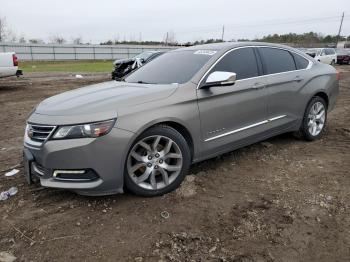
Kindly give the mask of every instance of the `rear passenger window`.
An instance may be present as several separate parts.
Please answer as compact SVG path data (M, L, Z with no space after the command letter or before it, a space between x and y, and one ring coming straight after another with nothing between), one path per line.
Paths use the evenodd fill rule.
M210 72L211 73L215 71L223 71L232 72L236 73L236 80L254 77L258 76L258 69L256 59L253 48L241 48L233 51L225 55Z
M332 49L325 49L326 56L327 55L334 55L335 53L336 52Z
M296 69L295 63L293 58L292 56L288 51L280 49L274 48L260 47L262 48L259 48L261 54L266 68L267 74L279 73L283 72L292 71Z
M302 69L306 69L309 64L309 61L301 56L294 53L293 52L294 61L295 59L296 66L298 70Z

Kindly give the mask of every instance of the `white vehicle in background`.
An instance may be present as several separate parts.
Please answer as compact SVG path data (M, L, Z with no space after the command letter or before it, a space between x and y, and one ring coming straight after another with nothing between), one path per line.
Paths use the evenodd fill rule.
M0 77L17 76L22 75L22 69L21 71L18 67L18 59L15 53L13 52L7 52L5 53L0 53Z
M305 52L316 60L323 63L333 65L337 63L337 57L336 52L334 48L315 48L311 49L307 49Z

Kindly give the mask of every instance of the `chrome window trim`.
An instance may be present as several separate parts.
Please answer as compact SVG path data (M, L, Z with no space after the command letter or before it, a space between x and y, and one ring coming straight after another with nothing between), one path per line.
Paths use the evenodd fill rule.
M197 85L196 89L198 90L202 82L207 75L216 64L222 60L224 56L233 51L244 48L272 48L287 51L300 56L309 61L309 63L307 67L303 69L297 69L295 70L282 72L270 74L266 74L259 76L247 78L236 80L236 82L244 81L246 80L257 79L263 77L288 73L302 71L311 69L314 64L314 62L305 56L301 54L295 52L286 48L273 46L256 45L253 45L249 46L244 46L236 47L226 51L222 56L218 58L215 62L204 74L201 78Z
M285 117L288 115L281 115L265 120L264 120L260 122L249 125L238 129L232 130L223 134L218 135L213 137L208 138L204 140L206 142L214 140L225 136L240 132L251 128L265 124Z

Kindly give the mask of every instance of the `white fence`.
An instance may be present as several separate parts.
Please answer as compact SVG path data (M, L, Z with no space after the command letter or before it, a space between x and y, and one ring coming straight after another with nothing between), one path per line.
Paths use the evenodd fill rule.
M111 60L132 57L144 51L151 50L160 50L167 51L172 49L175 47L140 45L74 45L42 44L24 44L4 43L0 43L0 52L15 52L20 60L29 60L33 61L46 60Z

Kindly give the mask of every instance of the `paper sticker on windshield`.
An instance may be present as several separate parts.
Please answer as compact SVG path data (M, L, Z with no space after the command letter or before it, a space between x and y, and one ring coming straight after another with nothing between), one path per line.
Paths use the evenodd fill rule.
M196 50L198 51L194 52L194 54L205 55L211 56L215 54L217 51L209 50Z

